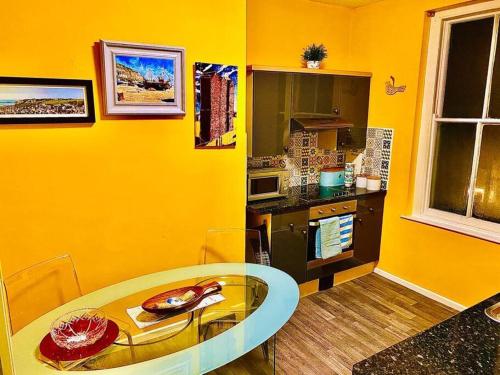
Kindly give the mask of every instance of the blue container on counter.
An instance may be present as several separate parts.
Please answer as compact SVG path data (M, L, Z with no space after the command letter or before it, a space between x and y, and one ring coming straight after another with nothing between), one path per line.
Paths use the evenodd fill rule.
M325 168L320 171L320 180L319 185L326 187L343 186L345 178L345 173L343 168Z

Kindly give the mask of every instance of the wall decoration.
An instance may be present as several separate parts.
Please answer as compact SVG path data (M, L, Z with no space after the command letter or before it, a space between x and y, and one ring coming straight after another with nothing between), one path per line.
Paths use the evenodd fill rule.
M184 52L183 48L109 41L101 41L101 49L102 71L106 115L185 115L185 82Z
M48 123L95 123L92 80L80 80L33 78L0 77L0 124L25 124Z
M390 81L386 81L386 94L391 96L397 94L398 92L403 93L404 93L406 89L406 85L399 86L395 86L395 78L392 76L390 76Z
M195 100L195 144L196 148L234 148L236 144L236 135L234 123L237 113L237 78L238 68L235 66L205 63L196 63L194 68Z

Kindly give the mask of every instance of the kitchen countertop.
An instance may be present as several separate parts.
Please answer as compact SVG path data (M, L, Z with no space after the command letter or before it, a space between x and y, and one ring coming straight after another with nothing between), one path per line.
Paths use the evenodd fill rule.
M469 374L473 375L500 374L500 324L487 317L483 310L500 301L500 293L421 333L374 355L354 365L353 375L402 374Z
M387 191L370 191L365 189L353 188L345 188L335 189L335 191L342 195L325 198L318 184L309 184L300 186L290 187L286 197L276 199L250 202L246 205L249 212L260 214L277 214L304 209L314 206L331 203L355 199L369 195L385 195Z

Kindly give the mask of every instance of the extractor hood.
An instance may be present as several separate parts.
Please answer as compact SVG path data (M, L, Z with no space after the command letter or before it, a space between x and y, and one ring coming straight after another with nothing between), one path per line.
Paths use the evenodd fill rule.
M292 118L292 130L316 131L329 130L334 130L344 128L350 128L355 127L353 123L339 117L314 117L312 118Z

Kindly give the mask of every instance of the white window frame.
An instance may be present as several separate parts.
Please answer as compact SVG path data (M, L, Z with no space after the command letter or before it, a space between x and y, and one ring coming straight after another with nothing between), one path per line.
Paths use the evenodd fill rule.
M431 20L421 122L414 190L413 214L405 218L472 236L485 239L500 244L500 224L481 220L471 217L474 188L469 188L467 215L465 216L430 208L430 202L433 162L437 127L438 123L462 122L477 124L476 131L476 138L470 187L475 186L479 161L483 124L493 124L500 127L500 119L487 119L493 71L493 63L495 59L495 51L500 54L500 46L496 46L500 20L500 0L494 0L486 2L436 12ZM495 15L492 43L482 119L459 119L441 118L445 86L451 26L456 23L489 17Z

